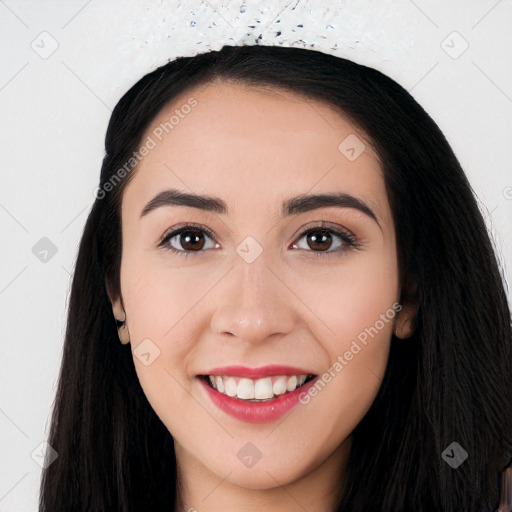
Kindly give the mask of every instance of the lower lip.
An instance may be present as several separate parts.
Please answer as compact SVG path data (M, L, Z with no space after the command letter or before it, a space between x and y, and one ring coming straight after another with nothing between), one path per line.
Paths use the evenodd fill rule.
M212 402L224 412L240 420L253 423L262 423L271 422L276 420L284 415L299 403L299 398L302 393L307 393L310 387L314 385L316 378L315 378L292 392L287 393L267 402L250 402L231 397L219 392L213 388L203 379L198 378L206 390Z

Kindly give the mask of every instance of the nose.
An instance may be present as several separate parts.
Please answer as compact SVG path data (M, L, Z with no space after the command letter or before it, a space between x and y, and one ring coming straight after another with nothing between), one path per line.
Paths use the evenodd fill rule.
M274 268L270 267L264 252L254 262L248 263L236 255L233 268L216 288L215 294L210 298L215 305L211 320L211 329L214 334L220 336L227 336L249 344L259 344L276 335L284 335L292 331L297 317L297 300L280 273Z

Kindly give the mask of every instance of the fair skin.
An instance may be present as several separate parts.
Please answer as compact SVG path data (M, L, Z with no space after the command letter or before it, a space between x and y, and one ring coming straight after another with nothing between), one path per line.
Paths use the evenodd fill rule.
M394 227L378 159L364 135L330 106L282 91L216 82L186 91L158 114L142 140L193 96L198 104L145 156L122 196L122 231L121 296L113 299L114 317L127 322L132 353L143 340L160 353L147 367L134 353L134 364L142 387L152 407L173 436L180 479L180 510L215 511L333 511L340 494L352 433L375 399L386 367L392 331L404 338L411 334L412 306L401 302L403 309L374 336L307 404L300 403L279 420L256 423L235 418L213 403L198 376L218 367L241 365L253 368L273 364L304 368L319 377L347 352L360 332L371 326L401 298ZM300 194L329 194L347 193L365 203L377 218L352 206L328 206L282 216L282 202ZM188 206L167 205L158 207L141 216L144 206L160 192L171 189L223 199L228 213L211 212ZM182 251L189 249L187 257L158 245L171 228L190 223L211 229L216 240L203 231L195 232L201 243L188 246L184 237L174 236L166 245ZM331 230L353 235L357 248L330 230L330 241L314 243L305 233L324 221ZM349 134L355 134L366 146L361 155L351 162L337 147ZM235 249L250 235L263 250L250 264ZM249 468L236 454L250 441L262 456Z

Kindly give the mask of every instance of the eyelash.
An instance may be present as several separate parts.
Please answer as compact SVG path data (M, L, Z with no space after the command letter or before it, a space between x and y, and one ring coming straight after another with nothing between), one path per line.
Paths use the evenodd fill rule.
M328 226L324 221L319 225L310 227L301 232L297 240L301 240L303 237L311 232L320 231L326 231L337 236L348 245L341 249L339 248L334 250L320 251L310 250L306 252L312 252L315 256L322 257L328 257L332 255L341 256L345 254L345 252L351 248L359 248L359 245L355 237L349 232L340 231ZM158 246L174 254L187 257L192 254L204 252L205 251L194 251L178 250L170 246L168 242L174 237L185 231L198 231L206 233L215 243L218 243L212 231L204 226L188 224L177 227L170 232L165 234L159 243Z

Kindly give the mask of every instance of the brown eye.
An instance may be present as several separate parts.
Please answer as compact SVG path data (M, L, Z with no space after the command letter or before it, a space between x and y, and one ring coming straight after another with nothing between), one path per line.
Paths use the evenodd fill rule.
M193 251L202 249L205 244L204 236L200 230L189 230L183 231L179 234L179 239L180 243L184 250L188 250Z
M165 235L159 245L164 248L174 253L185 255L188 253L198 253L205 252L206 249L214 248L218 246L212 233L208 229L192 226L182 226Z
M329 228L323 226L319 226L310 229L303 232L296 243L292 244L291 248L305 250L318 256L340 255L344 253L351 248L359 248L354 235L347 231Z
M309 247L314 250L323 251L329 249L332 243L332 238L329 230L316 230L310 231L307 235L307 242Z

